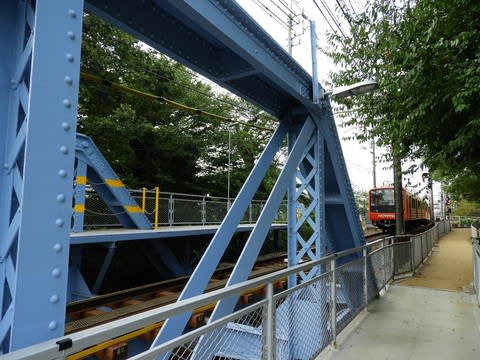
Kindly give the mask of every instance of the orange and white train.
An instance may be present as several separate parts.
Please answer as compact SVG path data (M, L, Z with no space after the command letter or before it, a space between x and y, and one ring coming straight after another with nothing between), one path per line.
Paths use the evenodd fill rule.
M395 227L395 212L394 189L393 185L384 187L374 188L369 191L368 202L368 217L372 224L385 231L393 230ZM430 210L428 204L424 201L409 193L406 189L402 189L403 201L403 207L405 226L406 230L420 225L424 225L430 223Z

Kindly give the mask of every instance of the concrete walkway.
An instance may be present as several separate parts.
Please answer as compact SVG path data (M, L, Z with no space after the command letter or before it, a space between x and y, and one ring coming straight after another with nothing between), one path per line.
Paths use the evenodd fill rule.
M360 317L339 336L336 349L329 348L317 358L324 360L362 359L374 360L381 359L395 360L420 359L450 360L454 359L475 360L480 359L480 310L469 285L472 271L470 233L467 229L455 229L440 240L427 264L419 273L417 277L394 284L383 297L369 305L369 312Z

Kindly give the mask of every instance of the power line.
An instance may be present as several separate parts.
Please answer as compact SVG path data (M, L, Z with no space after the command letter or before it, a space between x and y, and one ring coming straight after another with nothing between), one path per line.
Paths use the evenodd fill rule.
M270 17L279 24L286 29L288 29L289 24L282 19L269 8L269 7L262 3L258 0L250 0L256 5Z
M290 9L287 5L283 4L283 8L277 2L273 0L268 0L276 7L285 15L289 18L291 17L293 19L296 15L293 11L293 9ZM285 7L286 10L284 10ZM282 4L281 2L280 4Z
M355 9L352 4L351 0L348 0L349 5L350 3L350 7L352 11L352 12L356 17L358 14L355 10ZM344 2L345 4L345 1Z
M349 23L350 27L354 27L353 26L351 22L351 16L347 13L346 12L341 3L340 0L336 0L336 2L338 5L341 11L348 23ZM346 8L345 2L342 3L345 5Z
M337 32L331 24L328 18L324 13L316 1L317 0L312 0L315 5L320 13L324 18L327 23L333 32L335 33ZM345 35L341 32L344 37L345 39Z
M239 109L243 111L248 111L250 110L242 106L226 100L215 95L203 92L194 87L189 83L188 84L180 82L173 78L164 75L145 67L141 67L134 64L130 64L130 67L140 72L147 73L156 77L170 82L183 89L187 91L196 93L205 97L206 98L213 99L217 101L228 105L234 108ZM187 70L183 66L176 69L190 76L196 76L196 73L193 74ZM89 41L89 39L85 37L84 41ZM201 79L197 81L202 81Z
M106 86L106 87L152 100L169 105L181 110L200 115L204 115L224 122L232 123L262 130L272 131L273 129L262 126L253 124L238 120L236 120L223 116L185 105L166 98L162 96L155 95L150 93L135 89L116 83L110 81L94 75L83 72L81 72L81 78L92 82Z

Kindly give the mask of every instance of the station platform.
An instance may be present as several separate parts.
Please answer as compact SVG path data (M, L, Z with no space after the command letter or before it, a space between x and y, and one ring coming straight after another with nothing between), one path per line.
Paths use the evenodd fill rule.
M328 347L316 360L375 359L403 360L410 359L463 359L467 360L480 359L480 310L471 286L472 276L472 250L470 229L454 229L443 237L434 248L431 256L413 278L407 278L393 283L385 294L370 304L368 309L353 322L337 337L337 348Z

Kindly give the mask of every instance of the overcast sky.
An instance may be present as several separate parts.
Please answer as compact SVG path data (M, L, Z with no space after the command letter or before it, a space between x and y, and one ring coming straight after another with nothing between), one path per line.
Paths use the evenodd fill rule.
M288 14L295 15L294 20L293 33L295 37L292 42L292 55L310 74L312 70L311 59L311 46L309 20L314 20L318 39L318 46L327 46L325 35L327 30L332 31L332 26L336 31L340 31L335 24L336 19L343 32L348 33L349 26L342 14L335 10L336 0L315 0L322 11L323 15L312 0L236 0L281 46L287 50L288 44ZM347 141L342 138L352 135L353 129L338 126L338 130L342 141L342 146L346 163L353 186L357 189L367 190L373 186L373 157L371 151L371 144L360 144L354 140ZM317 50L319 80L323 85L328 80L330 72L335 70L333 62ZM391 164L379 163L376 167L377 186L392 183L392 170L382 170ZM364 5L364 0L349 0L345 2L359 12ZM376 149L377 155L382 154L382 149ZM338 125L342 121L336 116ZM324 4L328 5L328 10L325 8ZM329 10L335 20L329 15ZM292 11L289 13L290 3Z

